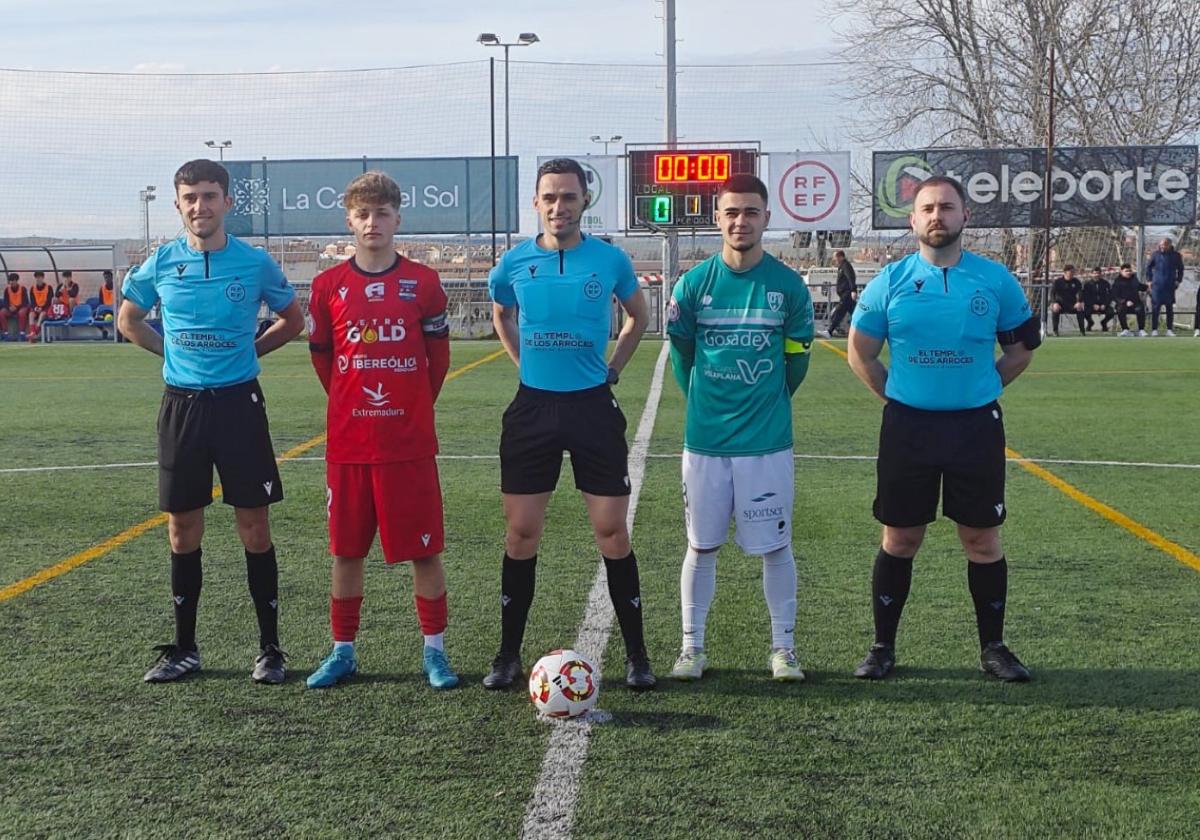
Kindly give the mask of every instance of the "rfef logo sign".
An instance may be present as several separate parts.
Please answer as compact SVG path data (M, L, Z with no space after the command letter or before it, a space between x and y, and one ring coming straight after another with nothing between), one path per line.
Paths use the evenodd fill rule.
M771 229L796 230L816 230L847 229L851 228L849 208L850 156L848 152L831 153L769 153L769 187L771 216Z

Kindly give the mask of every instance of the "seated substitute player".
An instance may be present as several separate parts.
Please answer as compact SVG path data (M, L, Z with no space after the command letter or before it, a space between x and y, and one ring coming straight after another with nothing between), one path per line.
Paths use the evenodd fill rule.
M64 270L61 274L61 281L55 289L55 296L68 306L72 312L78 304L78 300L80 293L80 288L77 282L73 278L73 272L70 270Z
M24 338L26 333L30 307L30 301L28 291L20 282L19 274L12 272L7 275L8 284L5 288L4 297L0 304L0 339L7 340L9 336L10 322L15 321L18 328L18 338Z
M280 268L266 252L249 246L225 231L224 216L232 208L228 172L216 162L201 158L184 164L174 175L175 204L184 225L185 235L158 248L139 268L124 277L118 322L121 333L136 345L164 357L163 374L166 386L158 418L159 507L167 512L176 641L158 647L162 654L143 679L148 682L169 682L201 669L196 637L197 607L202 585L202 543L205 507L213 501L213 467L220 475L225 503L233 506L237 531L245 550L247 579L258 622L260 651L251 674L256 682L276 684L285 680L284 654L278 640L278 566L269 523L269 506L284 498L269 430L265 399L258 381L258 358L282 346L304 329L304 314ZM271 330L255 339L258 310L263 301L280 316ZM144 320L156 302L162 314L162 336Z
M34 284L29 288L30 306L30 312L28 322L28 339L31 343L35 341L43 322L50 318L52 306L55 301L52 287L46 283L44 271L34 271Z
M1092 271L1090 278L1082 284L1082 297L1085 307L1086 326L1088 331L1094 330L1095 326L1093 319L1099 315L1101 321L1101 330L1108 333L1109 323L1114 317L1114 311L1112 305L1112 292L1110 282L1104 277L1101 267L1095 267Z
M853 320L849 344L849 362L856 375L886 403L880 432L874 514L883 526L882 544L876 557L872 582L875 642L855 672L858 678L881 679L894 668L896 631L911 584L913 558L922 544L927 525L936 519L940 483L944 515L954 521L968 560L967 577L977 619L981 670L1004 681L1028 681L1030 673L1003 642L1008 566L1001 546L1000 527L1005 518L1005 438L998 396L1028 365L1041 340L1039 326L1018 283L1004 266L964 250L959 239L968 218L963 187L954 179L936 175L924 181L915 193L910 222L920 244L920 251L886 267L866 287ZM884 342L889 344L890 367L884 367L879 358ZM997 339L1003 354L994 358Z
M1069 312L1075 314L1080 335L1086 334L1084 315L1085 306L1082 295L1082 285L1080 281L1075 275L1075 266L1068 264L1063 268L1063 275L1052 282L1051 297L1052 328L1055 336L1059 336L1059 329L1061 314Z
M761 240L770 218L766 185L752 175L736 175L721 185L717 194L717 221L723 237L723 250L686 273L675 286L667 313L673 371L687 399L682 476L688 546L680 576L683 644L671 676L683 680L700 679L708 662L704 650L705 622L715 593L717 552L726 539L731 513L736 521L736 541L746 553L762 556L763 590L771 621L771 644L768 665L776 681L804 680L793 639L796 611L796 568L790 544L794 486L791 398L807 374L814 331L812 298L801 277L763 250Z
M1135 334L1129 329L1128 312L1134 312L1138 330L1136 334L1139 338L1148 336L1145 330L1146 313L1142 295L1149 287L1140 283L1130 263L1122 263L1118 276L1113 280L1112 295L1115 302L1117 317L1121 327L1120 337L1129 337Z
M483 683L487 689L508 688L523 675L520 650L535 585L536 560L548 502L558 480L564 449L570 452L576 486L583 496L595 538L604 560L609 592L626 646L626 685L636 690L654 688L655 680L645 648L638 568L626 522L630 489L627 465L626 421L610 388L635 350L648 322L648 310L628 256L618 248L580 232L580 220L588 199L586 175L577 161L556 158L538 167L534 201L545 232L509 250L489 276L494 326L503 346L520 371L520 388L503 417L500 451L503 504L507 524L501 583L501 646ZM605 362L614 292L628 316L609 360Z
M442 499L435 456L438 448L433 408L448 371L450 355L446 297L436 271L398 256L394 241L402 194L396 182L382 172L368 172L352 180L344 194L347 222L357 241L354 257L315 277L309 304L311 360L327 394L327 505L333 561L330 612L334 649L307 681L309 688L329 687L358 672L355 648L364 588L364 561L378 529L385 563L412 563L416 611L424 639L423 668L433 689L451 689L459 682L444 653L443 634L447 624L447 596L441 554L444 548Z

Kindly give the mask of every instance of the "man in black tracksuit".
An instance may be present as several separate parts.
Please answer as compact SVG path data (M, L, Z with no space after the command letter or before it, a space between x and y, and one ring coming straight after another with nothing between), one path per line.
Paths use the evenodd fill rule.
M1051 298L1052 328L1055 336L1059 335L1060 315L1065 312L1074 312L1080 335L1085 334L1084 306L1082 296L1082 285L1079 279L1075 277L1073 264L1064 265L1063 275L1052 283Z
M837 267L836 292L840 301L831 313L827 334L831 338L844 318L852 316L855 308L858 294L857 289L857 282L855 269L846 257L843 250L835 250L833 257Z
M1098 315L1101 319L1101 330L1107 333L1109 323L1114 317L1111 286L1108 280L1104 278L1101 268L1095 267L1092 271L1090 278L1083 283L1082 292L1086 318L1086 327L1091 332L1094 328L1093 318Z
M1126 337L1134 335L1129 329L1127 314L1131 311L1135 311L1139 336L1145 337L1145 309L1141 294L1148 287L1140 283L1129 262L1121 265L1119 275L1113 280L1112 295L1116 308L1117 317L1122 329L1121 336Z

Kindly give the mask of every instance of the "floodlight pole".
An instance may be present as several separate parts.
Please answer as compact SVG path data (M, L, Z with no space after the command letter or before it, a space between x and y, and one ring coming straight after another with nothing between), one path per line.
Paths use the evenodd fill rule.
M668 148L677 149L677 93L675 0L663 0L664 14L664 53L666 77L665 82L665 140ZM671 297L679 268L678 234L673 230L665 233L663 245L663 299L660 303L660 314L661 334L665 338L667 334L666 306Z
M139 191L139 199L143 202L144 208L145 257L148 259L150 255L150 233L149 210L149 203L156 198L155 192L156 188L154 185L147 185L144 189Z
M1048 100L1048 115L1046 145L1046 165L1044 181L1045 243L1044 272L1044 284L1050 285L1051 239L1053 200L1053 181L1055 134L1055 52L1054 43L1050 44L1048 59L1049 85Z
M495 33L483 33L475 40L486 47L502 47L504 51L504 127L505 143L504 154L506 158L506 175L510 172L507 159L510 154L509 61L510 47L528 47L540 40L535 33L521 33L516 42L503 42ZM505 233L506 251L511 248L511 233L512 221L510 216L512 204L512 196L507 192L511 179L506 177L506 229Z

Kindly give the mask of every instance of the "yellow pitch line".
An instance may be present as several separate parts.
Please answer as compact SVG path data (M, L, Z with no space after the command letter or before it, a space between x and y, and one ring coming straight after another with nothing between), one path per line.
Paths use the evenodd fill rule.
M848 360L848 356L847 353L835 345L826 340L819 340L818 344L830 350L838 355L844 360Z
M1181 563L1200 572L1200 556L1158 534L1108 505L1088 495L1039 465L1032 462L1011 448L1006 448L1006 454L1017 462L1022 468L1045 481L1075 501L1097 513L1105 519L1125 529L1140 539L1169 555Z
M16 597L43 583L58 577L82 565L100 557L153 529L167 523L167 514L160 513L132 526L108 539L19 581L0 588L0 603ZM286 451L276 459L281 463L295 458L324 442L327 435L320 434ZM506 353L500 350L455 370L446 377L447 382ZM213 499L219 498L223 489L220 484L213 488Z

